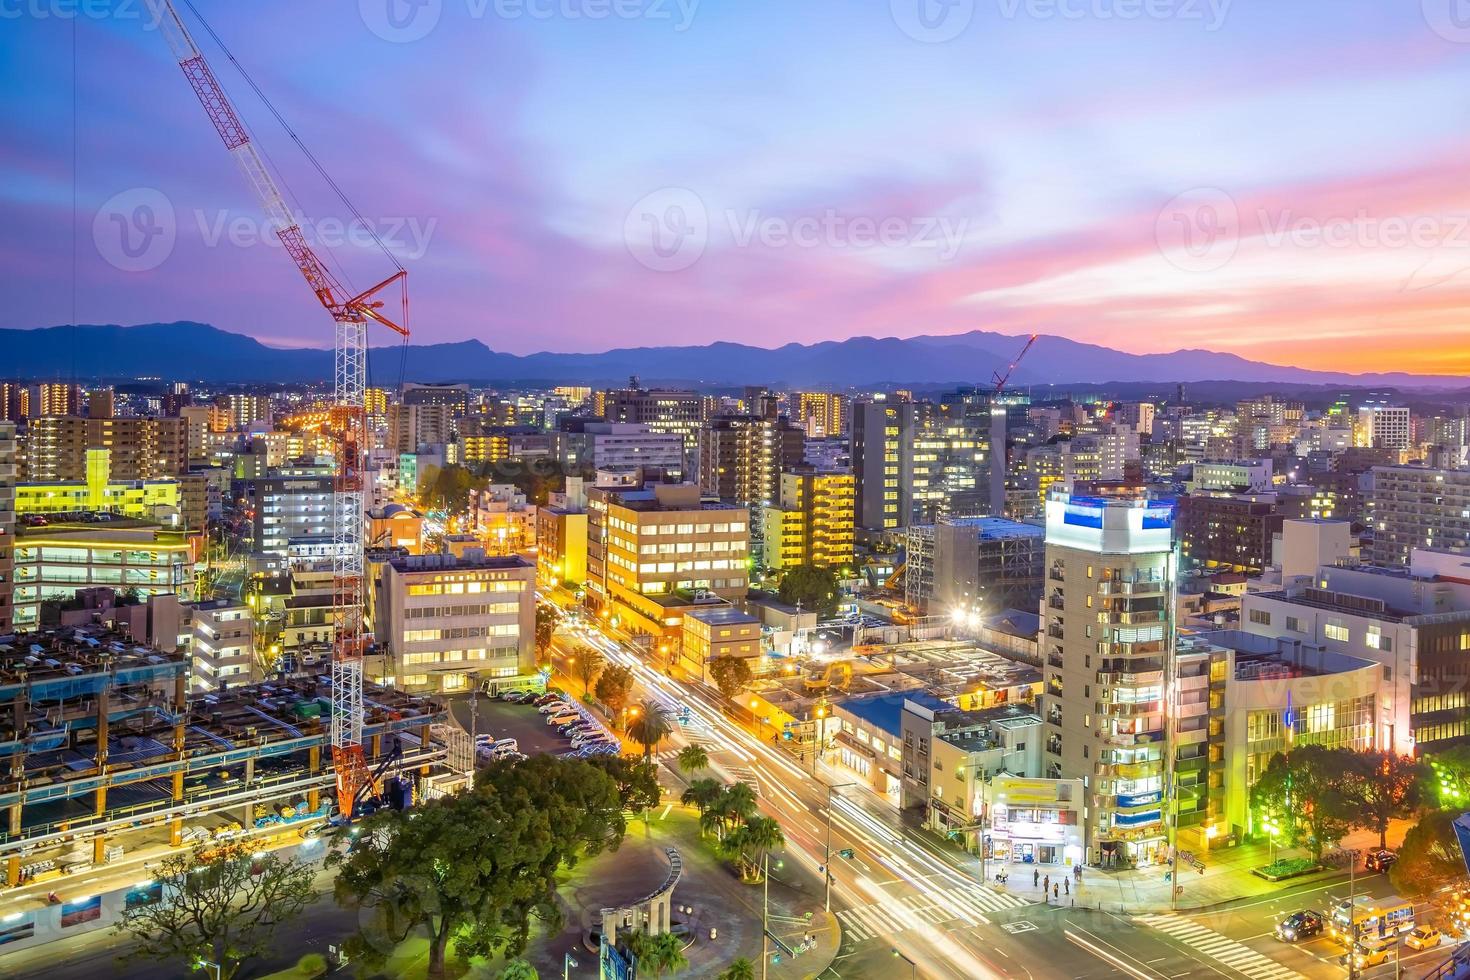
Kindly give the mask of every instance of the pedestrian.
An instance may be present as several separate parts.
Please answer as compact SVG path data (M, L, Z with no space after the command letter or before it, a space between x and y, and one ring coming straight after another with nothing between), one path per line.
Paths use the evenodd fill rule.
M1082 866L1080 862L1074 866L1074 877L1079 883L1082 876Z
M1048 874L1043 880L1042 889L1044 895L1049 894L1051 887L1050 877Z
M1052 893L1053 897L1059 901L1059 886L1053 884L1052 889Z
M1064 894L1070 895L1070 881L1066 879L1063 879Z
M1033 887L1036 887L1038 885L1040 878L1040 874L1039 870L1033 869Z

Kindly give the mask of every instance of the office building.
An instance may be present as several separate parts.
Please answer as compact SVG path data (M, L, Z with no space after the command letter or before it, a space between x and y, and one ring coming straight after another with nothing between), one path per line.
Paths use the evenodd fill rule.
M647 425L652 432L678 434L685 445L686 472L694 471L690 464L698 452L698 433L703 420L703 400L698 393L686 390L650 389L641 388L636 377L630 380L630 387L602 392L602 416L606 421Z
M1275 494L1190 493L1179 497L1176 523L1182 556L1194 566L1209 570L1222 570L1257 573L1271 564L1273 539L1280 534L1284 517L1278 508Z
M735 657L748 661L754 673L762 652L762 629L760 619L732 605L722 604L689 610L682 617L682 640L675 663L684 676L710 683L709 665L713 660L723 657Z
M518 464L540 457L549 457L554 453L553 436L537 428L526 426L495 426L483 424L481 420L472 417L461 421L458 425L457 439L458 445L457 461L462 465L475 469L512 460Z
M1153 435L1157 406L1150 402L1131 402L1119 406L1118 415L1120 421L1131 428L1140 435Z
M851 567L855 561L855 477L848 471L823 471L803 466L781 474L777 506L764 508L764 561L771 568L780 569L806 565L837 568Z
M1410 408L1378 404L1360 406L1358 413L1358 445L1362 446L1399 451L1407 449L1412 445Z
M560 465L568 472L599 471L628 472L643 468L660 468L673 478L682 478L686 453L684 436L676 432L658 432L646 423L610 422L578 418L567 418L555 434L555 452Z
M111 479L110 449L90 449L85 452L85 479L80 481L26 482L13 486L14 511L20 515L46 515L92 513L106 513L155 522L168 526L178 527L184 525L182 491L180 479L168 479L123 481Z
M367 673L381 683L410 691L467 691L477 679L489 682L490 690L528 683L535 672L535 568L518 556L488 556L472 549L462 556L446 555L393 556L373 564L373 603L371 622L381 652L368 658Z
M1377 466L1372 469L1369 514L1374 532L1369 558L1375 564L1389 566L1407 564L1412 550L1417 548L1470 549L1470 472L1405 466Z
M1273 460L1269 457L1229 460L1199 460L1192 465L1191 477L1187 485L1189 492L1265 493L1273 488Z
M588 516L585 510L566 506L551 505L536 508L536 521L537 567L540 580L551 585L581 586L587 579Z
M1134 497L1077 496L1055 490L1046 505L1046 574L1041 643L1045 659L1042 713L1045 726L1044 762L1048 778L1083 778L1087 788L1086 846L1088 863L1116 856L1142 862L1153 859L1165 845L1173 748L1187 737L1191 755L1203 750L1206 703L1198 699L1201 667L1176 661L1173 644L1173 615L1168 598L1173 579L1172 505ZM1183 686L1188 672L1190 716L1180 720L1179 731L1166 731L1165 693L1174 683ZM1208 682L1208 662L1203 664L1203 684Z
M1005 409L974 414L965 401L939 406L926 402L863 401L852 405L852 461L856 482L858 524L867 529L884 530L934 522L944 516L979 516L1002 512L1005 506L1004 453L991 454L991 445L1004 445Z

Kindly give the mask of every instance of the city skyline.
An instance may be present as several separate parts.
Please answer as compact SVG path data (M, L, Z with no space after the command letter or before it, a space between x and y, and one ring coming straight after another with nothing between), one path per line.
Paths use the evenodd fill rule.
M1125 20L1108 4L960 3L927 28L902 1L855 13L834 3L783 12L772 5L624 4L616 17L569 16L582 5L430 4L396 11L369 0L335 10L294 11L284 40L276 18L223 9L202 11L413 274L415 342L473 339L515 354L727 340L767 347L861 336L1040 331L1138 353L1197 347L1306 368L1450 374L1470 367L1470 354L1453 344L1466 296L1458 111L1443 93L1463 86L1466 35L1434 0L1390 10L1359 4L1267 11L1230 3L1155 5L1156 16ZM0 158L8 222L0 246L12 269L3 326L200 319L277 346L324 346L329 334L261 233L258 212L179 82L145 4L130 16L17 16L1 45L6 83L45 81L33 98L0 108L0 120L20 136ZM311 218L354 282L372 282L387 262L330 225L340 209L231 67L220 76ZM70 65L74 39L83 98L73 121Z

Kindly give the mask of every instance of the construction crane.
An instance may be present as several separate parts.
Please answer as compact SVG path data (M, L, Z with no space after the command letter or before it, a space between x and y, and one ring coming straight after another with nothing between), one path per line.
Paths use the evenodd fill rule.
M288 209L278 183L256 149L249 134L171 0L164 0L165 15L160 26L185 76L218 133L258 197L272 229L334 323L334 419L340 434L333 502L333 619L335 630L331 667L332 695L331 733L332 759L340 818L351 821L353 802L370 781L363 748L364 575L363 531L364 515L363 469L365 438L368 322L376 322L407 338L406 270L393 259L397 272L361 293L350 293L308 244L300 226ZM403 305L402 324L383 314L380 293L397 283Z
M1020 352L1011 360L1003 374L996 372L993 377L996 385L992 397L999 397L1003 392L1013 372L1030 349L1039 338L1039 334L1031 334Z

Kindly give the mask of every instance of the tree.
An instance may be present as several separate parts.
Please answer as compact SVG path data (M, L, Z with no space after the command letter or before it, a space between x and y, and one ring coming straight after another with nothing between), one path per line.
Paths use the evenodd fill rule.
M740 957L730 963L728 967L718 975L717 980L755 980L755 970L754 965L748 958Z
M631 737L643 746L643 755L646 760L658 744L673 732L673 723L668 710L660 702L645 699L638 708L638 713L628 730Z
M781 601L791 605L800 605L803 610L813 611L823 618L835 615L838 606L839 582L833 569L812 565L801 565L787 570L782 577L778 592Z
M710 760L707 752L702 746L691 744L680 750L677 759L677 763L680 769L689 774L708 768Z
M713 778L703 778L692 781L680 798L683 805L696 807L702 818L710 811L723 794L725 790L725 784Z
M747 783L739 782L724 788L709 810L718 818L719 830L721 838L727 835L731 829L756 813L756 796L754 791Z
M622 756L601 756L587 760L593 765L605 771L614 781L617 786L621 809L626 812L645 811L657 805L663 796L657 777L657 769L651 761Z
M125 909L115 930L138 941L130 957L187 963L191 968L201 960L219 965L220 978L233 978L244 961L275 949L271 938L277 923L298 915L314 896L312 867L269 852L258 857L243 843L231 843L208 850L201 849L166 857L154 879L162 886L163 899L154 903Z
M511 962L500 972L498 980L539 980L539 974L533 965L522 958Z
M638 974L642 975L646 971L656 978L667 972L676 972L688 966L680 941L673 933L665 932L655 936L640 931L631 933L626 937L626 944L629 950L637 959Z
M463 467L456 464L450 464L441 468L427 467L420 477L418 495L422 504L431 509L440 509L452 514L461 513L468 508L469 494L475 483L473 475Z
M708 670L718 689L725 697L733 699L749 686L753 678L753 673L747 658L725 655L720 655L710 661Z
M446 954L451 937L460 956L519 955L525 949L534 915L555 932L562 920L556 901L557 871L582 856L619 845L626 830L615 783L605 772L583 761L537 756L519 763L494 763L480 772L472 791L428 801L407 814L385 809L363 821L351 851L329 857L330 866L339 868L336 891L338 902L360 910L361 930L348 943L349 952L366 966L380 968L394 946L416 932L429 938L428 977L444 978Z
M1457 809L1428 812L1407 833L1398 854L1398 860L1390 867L1389 876L1394 887L1403 894L1427 895L1448 884L1465 880L1466 869L1453 824L1461 812Z
M574 665L575 673L584 683L584 694L590 695L593 681L604 668L607 662L604 653L592 647L582 647L577 652Z
M1441 808L1459 807L1470 800L1470 745L1459 745L1427 758L1428 765L1425 771L1425 784L1420 792L1425 801L1436 801Z
M1390 820L1408 816L1419 804L1424 766L1416 759L1384 751L1353 752L1351 768L1347 772L1346 795L1354 807L1356 825L1379 833L1381 849L1387 847L1386 834Z
M1352 803L1344 791L1347 781L1344 775L1353 764L1353 751L1342 749L1330 749L1317 745L1307 745L1273 757L1251 791L1251 805L1257 811L1276 820L1283 828L1287 841L1293 846L1307 846L1319 862L1325 845L1341 838L1353 825Z
M772 818L761 816L750 816L721 840L720 849L739 863L743 877L758 881L764 873L765 858L771 850L784 845L785 839L777 821Z
M626 705L634 680L631 668L619 665L611 665L605 668L594 685L595 698L614 713L621 711Z
M554 606L548 603L540 603L536 605L535 616L535 645L539 657L544 658L551 645L556 628L559 620L559 616Z

